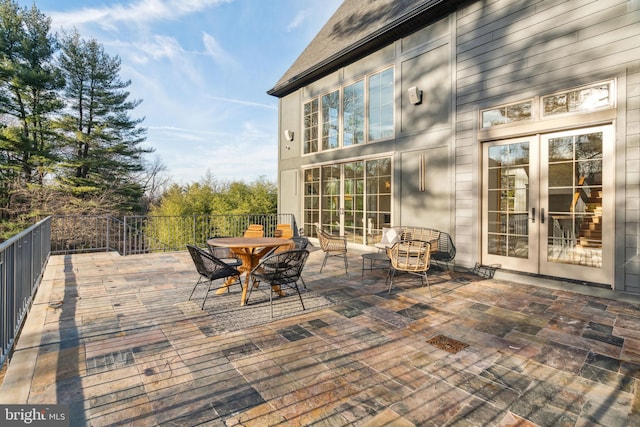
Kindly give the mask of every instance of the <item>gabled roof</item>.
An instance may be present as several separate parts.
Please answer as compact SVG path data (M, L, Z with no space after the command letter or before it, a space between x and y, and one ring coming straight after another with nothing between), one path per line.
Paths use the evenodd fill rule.
M277 97L283 97L299 88L328 74L347 64L365 56L422 27L442 17L457 6L462 0L345 0L329 20L281 78L267 93Z

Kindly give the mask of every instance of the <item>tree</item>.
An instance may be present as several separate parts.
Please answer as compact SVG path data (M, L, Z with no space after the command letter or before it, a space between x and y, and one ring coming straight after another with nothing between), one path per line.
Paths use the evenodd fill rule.
M167 168L158 155L151 160L144 161L144 170L137 175L136 181L140 183L144 191L144 196L143 200L144 206L143 212L148 212L151 207L157 205L160 201L163 195L168 189L168 187L171 181L171 177L167 172Z
M258 179L249 185L243 182L219 183L209 175L200 182L189 184L185 188L174 183L163 196L158 205L151 209L150 216L167 216L233 214L272 214L277 213L277 186L263 178Z
M184 187L174 184L167 190L158 204L151 207L148 220L145 229L145 235L157 242L161 242L170 247L179 247L193 241L195 217L200 217L203 235L213 235L214 232L226 234L235 231L236 223L227 221L224 215L266 214L277 214L277 189L275 184L268 182L265 178L261 178L250 184L242 182L220 183L208 172L204 179L199 182L190 184ZM201 217L213 216L211 219Z
M82 40L78 31L63 34L61 41L60 67L66 79L64 94L67 108L56 123L64 139L63 161L60 165L59 180L77 195L100 193L109 189L128 200L130 206L142 199L144 188L137 180L138 174L144 170L144 155L154 150L140 146L146 139L146 129L140 126L144 119L134 119L128 114L140 104L141 100L129 100L130 93L125 90L131 82L121 80L119 76L121 64L120 57L108 55L95 39Z
M55 135L52 131L51 122L53 115L61 109L62 104L57 92L63 85L64 81L57 68L52 65L52 58L56 51L54 37L49 33L51 20L40 12L34 5L31 9L21 8L13 0L0 0L0 116L3 122L0 131L0 179L2 183L2 204L5 214L10 207L12 194L30 184L43 184L47 175L52 169L55 163Z

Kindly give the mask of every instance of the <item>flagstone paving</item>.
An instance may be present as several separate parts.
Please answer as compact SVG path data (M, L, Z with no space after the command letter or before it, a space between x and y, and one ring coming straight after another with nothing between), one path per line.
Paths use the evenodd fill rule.
M387 294L385 270L360 271L360 253L351 252L347 276L341 261L331 262L319 274L322 252L312 253L303 275L310 296L318 293L331 303L305 312L291 302L289 317L266 321L254 327L242 327L253 306L232 305L227 312L200 310L198 299L187 301L197 277L187 252L120 257L113 253L52 256L0 390L0 403L69 404L72 426L135 425L286 426L640 426L640 299L569 284L551 287L545 283L521 284L506 280L486 279L466 272L432 271L429 276L434 298L415 276L397 275L392 292ZM237 316L238 329L230 331L214 320L216 316Z

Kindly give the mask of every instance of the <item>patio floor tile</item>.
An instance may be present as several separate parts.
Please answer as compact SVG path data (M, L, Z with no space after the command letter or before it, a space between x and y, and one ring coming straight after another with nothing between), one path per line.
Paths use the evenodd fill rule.
M590 295L588 288L568 284L554 287L483 278L464 271L435 270L429 273L432 295L412 276L396 275L392 292L388 293L385 269L361 272L361 254L349 251L350 272L345 274L342 262L331 262L319 273L323 253L312 250L304 275L307 298L324 298L327 302L303 312L295 295L276 299L282 317L250 319L255 326L245 327L250 316L271 312L252 305L214 306L200 310L201 299L187 300L197 277L187 252L120 257L112 253L51 256L43 280L0 389L0 403L69 404L73 426L158 425L264 426L269 425L367 426L529 426L640 425L640 298L610 292L610 298Z

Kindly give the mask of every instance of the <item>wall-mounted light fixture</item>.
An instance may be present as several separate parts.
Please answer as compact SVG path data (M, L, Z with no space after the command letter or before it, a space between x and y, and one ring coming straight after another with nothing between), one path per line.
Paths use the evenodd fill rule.
M415 87L411 87L408 89L409 99L411 104L416 105L421 104L422 100L422 91L418 89L418 88L414 86Z
M284 132L284 136L286 140L290 142L293 141L294 137L294 131L290 130L285 130Z

